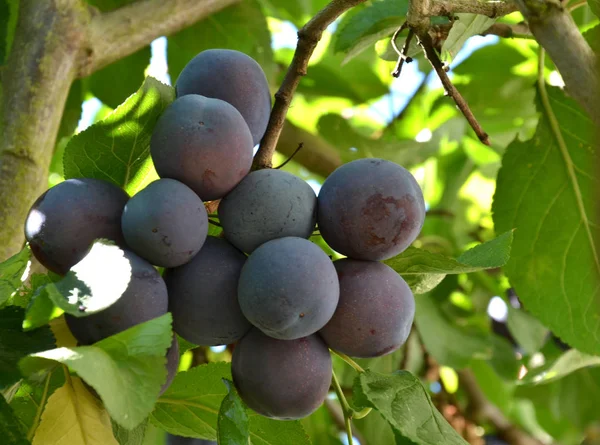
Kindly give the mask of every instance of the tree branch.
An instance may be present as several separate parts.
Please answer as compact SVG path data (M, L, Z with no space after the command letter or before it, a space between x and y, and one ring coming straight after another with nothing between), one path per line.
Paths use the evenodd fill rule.
M239 2L241 0L143 0L125 6L113 11L97 15L92 19L86 55L82 58L79 70L79 77L84 77L142 48L158 37L172 34L195 23L200 20L226 7Z
M458 371L460 386L465 392L469 401L468 413L472 420L478 423L489 421L495 428L499 437L511 445L543 445L543 443L517 427L503 414L501 410L489 401L479 386L473 373L468 369Z
M476 119L465 100L449 78L436 51L433 46L432 38L427 31L418 34L419 41L425 53L425 55L436 72L447 93L454 101L467 120L481 142L489 146L491 145L487 134Z
M569 12L558 0L516 0L520 10L528 22L531 31L540 45L544 48L558 69L565 83L567 90L572 97L579 102L595 121L600 124L600 106L598 102L600 95L600 77L598 73L598 59L578 29Z
M285 122L287 112L289 108L294 94L302 76L306 75L309 60L312 55L326 28L343 13L366 0L333 0L307 23L298 33L298 44L292 61L285 76L281 86L275 96L275 101L267 128L259 149L254 159L253 168L256 169L272 167L272 158L280 135Z
M488 1L466 0L438 0L432 2L428 14L430 16L446 16L458 13L469 13L485 15L491 18L495 18L507 15L518 10L517 5L511 1Z
M76 71L78 50L86 35L85 27L89 21L89 11L77 0L21 0L19 8L19 15L12 48L7 63L2 71L2 93L0 99L0 217L0 261L4 260L20 250L23 244L23 224L27 213L34 200L47 188L48 169L68 92Z

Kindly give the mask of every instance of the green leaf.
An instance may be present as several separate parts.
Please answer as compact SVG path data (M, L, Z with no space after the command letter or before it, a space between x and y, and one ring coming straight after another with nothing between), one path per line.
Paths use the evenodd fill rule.
M356 404L362 407L371 407L379 411L392 427L396 433L418 445L463 445L467 443L447 422L434 406L427 392L417 377L403 370L391 375L384 375L367 370L357 377L354 386L354 399Z
M231 379L230 364L226 363L211 363L192 368L185 372L181 372L177 374L171 385L159 399L150 418L151 422L160 428L172 434L188 437L194 437L212 440L216 440L216 430L219 408L222 400L228 392L221 379Z
M525 352L530 355L540 350L547 338L548 330L542 323L526 311L514 308L508 304L508 312L507 327L519 345L522 346Z
M326 406L322 404L318 409L309 416L300 421L314 444L323 445L343 445L339 438L339 430ZM384 442L377 442L371 441L367 443L386 443ZM367 416L368 418L372 416Z
M120 445L143 445L148 424L148 418L135 428L131 430L124 428L117 423L112 421L112 427L114 436L117 441Z
M199 53L207 49L218 48L231 49L240 51L255 59L263 69L268 79L272 84L274 79L276 68L271 47L271 38L265 17L258 2L254 0L248 0L226 8L168 38L167 55L170 73L174 85L177 78L187 63Z
M106 180L124 188L129 194L134 194L157 177L152 164L149 149L151 135L156 121L169 104L174 100L174 89L148 76L139 90L103 120L91 126L84 131L72 137L65 150L64 161L65 179L84 177Z
M29 354L54 347L54 338L50 329L46 327L27 332L23 332L21 327L24 315L24 310L17 307L8 307L0 310L0 388L3 388L15 382L21 378L21 374L18 367L19 360Z
M238 394L231 380L223 379L223 382L227 388L228 392L222 402L219 410L217 426L217 435L218 443L222 445L247 445L249 440L249 421L245 406Z
M595 15L600 18L600 0L588 0L588 4L590 8Z
M384 0L375 2L370 6L359 11L355 14L346 22L342 22L340 28L335 35L335 44L334 48L335 52L345 52L344 64L371 45L387 36L394 33L404 20L408 9L408 2L404 0Z
M446 275L474 272L485 269L501 267L509 260L513 235L511 230L492 240L481 244L465 252L455 260L439 254L416 248L410 247L401 254L383 262L401 274L412 289L414 293L419 294L427 292L439 284Z
M595 127L592 122L572 99L566 97L560 89L548 87L550 104L566 146L562 151L553 133L547 112L541 107L542 116L533 139L525 142L515 141L507 149L499 172L493 206L493 215L496 229L502 231L516 228L511 257L505 271L527 310L566 342L584 352L600 354L600 263L597 250L599 220L600 214L596 210L596 193L600 185L596 170L599 161L596 150Z
M541 368L533 368L519 384L545 384L562 378L580 369L600 366L600 357L586 354L574 349L572 349L566 352L553 362L546 365Z
M151 48L148 46L136 52L107 66L89 77L89 88L94 95L101 101L112 108L116 108L132 94L136 91L145 78L145 71L149 64L151 55Z
M287 445L291 444L298 445L311 445L311 441L300 421L283 421L267 418L250 411L249 416L251 445Z
M64 347L30 355L21 361L20 366L24 373L28 375L53 366L55 361L68 365L73 370L98 392L112 418L122 426L129 429L136 428L152 411L162 385L166 379L165 354L172 341L171 314L166 314L158 318L141 324L89 346L68 348Z
M493 351L487 335L477 332L471 332L458 326L445 316L435 297L429 294L420 296L416 301L415 322L423 343L430 354L435 358L438 363L457 369L465 368L473 359L491 359Z
M17 391L10 401L10 405L24 431L35 431L39 423L40 417L48 399L57 389L64 385L65 381L65 374L62 367L56 367L34 380L23 380Z
M82 380L76 377L69 377L64 386L55 391L49 399L42 415L40 424L36 431L32 445L71 445L75 444L98 445L118 445L112 433L110 418L99 400L94 397L85 386Z
M61 315L64 311L56 307L46 290L46 286L61 279L59 275L54 276L38 274L33 274L30 281L31 286L28 305L27 305L25 317L23 321L23 329L28 330L46 325L51 320Z
M29 444L13 411L4 398L0 394L0 436L3 440L3 445L29 445Z
M11 49L17 22L17 19L19 7L19 0L0 0L0 65L4 65L7 60Z
M488 29L497 20L479 14L457 13L451 29L446 39L443 44L441 52L442 60L448 63L451 62L469 38L482 32Z
M29 247L26 247L19 252L0 264L0 306L4 304L11 296L15 292L22 286L21 276L22 277L32 256Z
M231 370L230 363L209 363L178 373L171 385L159 399L150 418L151 422L156 426L174 435L200 438L210 440L216 440L219 408L224 397L228 394L227 389L223 384L222 379L231 379ZM310 445L310 440L300 423L296 421L289 421L283 422L266 418L257 414L248 412L250 437L252 445Z
M111 242L99 240L95 242L86 256L78 263L62 278L56 282L51 281L39 292L45 292L56 306L75 317L84 317L102 311L116 302L127 289L131 278L132 268L122 249Z

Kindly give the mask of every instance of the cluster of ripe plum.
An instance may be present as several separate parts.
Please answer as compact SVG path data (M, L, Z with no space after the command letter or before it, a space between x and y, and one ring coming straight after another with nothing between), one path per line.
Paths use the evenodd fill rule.
M425 209L422 191L412 175L399 165L380 159L363 159L343 165L327 178L318 196L306 182L277 168L250 172L254 145L264 136L272 101L262 68L251 58L233 50L208 50L197 55L185 68L176 83L177 99L165 110L154 129L149 149L160 178L132 197L110 183L94 179L70 179L52 188L35 202L26 221L26 234L34 255L49 269L62 275L84 257L95 239L111 239L123 248L132 270L127 289L116 303L104 310L85 317L67 316L67 323L80 344L89 344L171 311L174 331L192 344L209 346L234 344L231 373L239 393L248 406L264 416L280 419L295 419L310 415L324 400L331 384L332 366L329 348L354 357L377 357L394 351L406 341L414 316L414 298L408 285L394 270L379 261L399 254L415 240L423 225ZM217 212L224 234L220 237L207 236L209 220L203 201L221 199ZM320 247L308 240L317 226L330 248L348 257L334 262ZM176 372L179 357L176 339L167 354L168 378L164 390ZM162 277L154 266L165 267Z

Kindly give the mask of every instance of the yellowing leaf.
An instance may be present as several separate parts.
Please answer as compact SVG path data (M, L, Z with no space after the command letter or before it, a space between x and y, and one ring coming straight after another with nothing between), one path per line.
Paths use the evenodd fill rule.
M87 390L80 378L72 377L48 399L47 405L42 415L41 421L33 440L32 445L119 445L113 435L109 415L98 400Z
M56 346L60 348L61 347L73 347L77 346L77 341L72 334L68 327L64 316L51 320L49 324L52 332L56 340Z

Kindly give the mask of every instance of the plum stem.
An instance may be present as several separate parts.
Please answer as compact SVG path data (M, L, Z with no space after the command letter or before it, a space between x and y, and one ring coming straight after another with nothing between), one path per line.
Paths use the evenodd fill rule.
M337 396L341 406L344 417L344 421L348 440L348 445L353 445L353 438L351 420L353 411L346 399L337 377L334 370L332 373L332 382Z
M340 352L336 351L330 349L330 351L339 357L348 364L352 367L359 373L364 373L365 371L361 366L348 356L347 355Z

